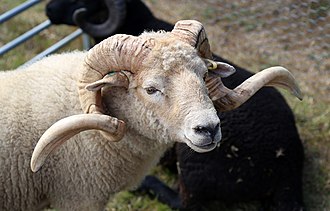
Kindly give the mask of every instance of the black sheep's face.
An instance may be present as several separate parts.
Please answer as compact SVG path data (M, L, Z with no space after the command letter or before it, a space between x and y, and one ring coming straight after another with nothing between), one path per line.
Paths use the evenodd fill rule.
M46 14L50 21L54 24L59 24L76 25L73 20L73 16L74 12L78 9L85 8L87 11L86 15L89 17L93 17L93 16L101 11L103 7L102 8L103 3L99 0L51 0L46 6Z

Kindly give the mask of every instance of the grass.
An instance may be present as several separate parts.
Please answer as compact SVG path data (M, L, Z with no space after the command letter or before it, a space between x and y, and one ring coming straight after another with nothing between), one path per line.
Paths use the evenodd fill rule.
M263 5L258 1L249 2L245 1L231 2L224 2L208 0L202 2L198 0L182 1L170 0L166 1L152 0L144 0L156 16L173 23L180 19L196 19L204 23L207 32L214 52L230 60L239 65L256 72L263 68L275 65L282 65L291 70L297 79L304 93L304 100L300 102L286 92L282 92L295 114L299 132L305 148L306 156L304 174L304 197L307 210L316 211L330 210L330 105L330 71L330 48L322 44L327 42L324 31L330 29L325 26L329 19L329 2L324 0L314 1L305 7L296 9L292 6L295 1L285 1L279 0L282 4L281 9L291 4L291 13L287 13L278 9L278 2ZM0 69L12 69L19 66L45 48L51 45L76 28L61 25L49 29L7 54L0 57ZM47 19L43 12L44 2L1 26L0 41L0 46L21 34L27 29ZM170 210L169 208L146 196L137 196L129 192L122 192L109 203L107 210ZM299 11L306 12L312 10L309 14L310 18L317 21L318 26L308 25L285 28L286 21L299 21L305 24L306 20L300 20ZM218 203L212 207L204 210L255 210L255 204L239 204L232 207ZM0 14L24 1L21 0L2 0L0 6ZM170 184L174 184L175 178L157 167L153 172ZM77 40L61 51L66 51L81 48L81 41ZM286 20L281 18L291 14L297 14L292 19ZM297 29L306 34L298 35L294 33ZM250 11L244 10L247 6L253 9ZM305 33L306 27L313 30ZM271 14L263 12L272 10ZM269 15L276 18L272 20ZM279 27L277 31L272 28ZM283 34L289 35L284 38Z

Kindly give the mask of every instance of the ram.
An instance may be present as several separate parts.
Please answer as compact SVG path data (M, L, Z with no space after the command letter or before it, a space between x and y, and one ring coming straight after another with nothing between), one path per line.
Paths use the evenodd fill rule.
M162 160L161 164L170 168L177 174L177 161L180 169L179 180L179 194L169 189L157 179L150 176L144 181L141 189L148 190L158 195L159 199L175 208L184 207L198 207L197 205L207 204L209 200L218 200L226 202L235 202L259 200L266 207L273 207L277 210L299 210L303 205L302 191L303 147L296 128L294 117L291 110L279 92L272 88L263 88L247 102L239 108L229 112L219 112L222 123L223 138L224 142L220 148L206 154L195 154L184 144L179 144L168 153ZM173 25L155 17L141 0L128 1L109 0L89 1L78 1L74 3L63 0L52 0L47 6L47 15L53 23L78 25L93 37L97 42L115 33L123 33L137 35L146 30L172 29ZM229 77L223 79L224 85L233 89L253 74L237 65L230 64L236 68L236 73ZM220 57L215 55L216 60L228 63L230 62ZM98 22L94 22L95 17L103 18ZM112 16L104 16L107 10ZM97 5L108 5L104 7L95 8ZM62 12L65 7L67 14ZM216 106L217 111L222 110Z
M108 38L87 52L75 52L51 56L27 67L12 71L0 72L0 114L0 210L38 210L50 205L59 210L102 210L111 196L119 191L136 186L168 147L175 141L184 142L197 152L206 152L216 148L221 139L220 122L211 99L224 110L233 109L247 100L265 84L284 86L299 97L299 90L291 74L286 69L279 67L270 68L252 77L233 90L224 87L219 76L229 76L234 70L230 65L210 60L211 52L203 26L197 21L188 20L178 22L171 32L145 33L138 37L120 34ZM39 170L44 163L43 169Z

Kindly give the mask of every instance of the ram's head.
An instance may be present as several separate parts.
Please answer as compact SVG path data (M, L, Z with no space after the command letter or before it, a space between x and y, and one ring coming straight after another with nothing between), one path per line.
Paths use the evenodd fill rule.
M43 135L35 148L31 163L31 167L34 171L38 170L48 155L54 148L81 131L92 129L100 130L104 137L111 141L118 141L122 139L125 133L125 122L116 118L123 118L127 121L134 122L142 128L133 128L141 134L151 139L179 141L185 143L197 152L206 152L214 149L221 139L220 123L214 103L221 112L234 109L243 103L264 85L279 85L288 89L298 96L300 96L299 90L291 74L283 68L279 67L271 68L261 72L250 78L233 90L228 89L222 84L221 79L234 73L235 69L227 64L213 61L208 41L202 24L196 21L188 20L178 22L172 31L167 33L146 33L137 37L126 35L116 35L105 40L89 51L85 61L85 68L80 78L79 85L79 93L82 109L86 114L68 117L56 123ZM117 112L112 112L120 115L112 118L108 113L109 108L114 108L110 105L109 94L113 89L119 99L118 95L123 96L122 103L115 102L121 107L130 107L129 112L130 119ZM150 118L146 122L144 118ZM149 130L155 130L154 134Z

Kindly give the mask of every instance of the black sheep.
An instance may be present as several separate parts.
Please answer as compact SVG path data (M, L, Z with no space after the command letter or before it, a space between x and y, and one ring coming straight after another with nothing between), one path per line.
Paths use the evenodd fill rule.
M303 151L303 147L296 128L293 114L285 100L278 91L273 88L264 88L239 108L229 112L219 114L222 124L223 141L220 147L213 151L208 153L199 154L192 151L184 144L177 144L169 155L162 158L162 163L166 164L176 170L176 164L178 160L179 174L179 191L177 192L169 188L156 178L148 175L139 189L151 191L158 196L160 200L168 204L173 208L200 210L200 207L212 200L220 200L226 202L240 202L257 200L262 202L263 208L281 211L303 210L302 187ZM116 33L121 33L137 35L146 30L171 30L174 26L154 17L148 8L139 0L124 1L126 13L122 17L122 21L110 32L98 33L94 38L97 42ZM106 7L98 7L105 4L101 1L89 0L81 1L80 5L72 5L66 9L72 13L62 13L64 0L52 0L47 6L47 14L51 21L55 23L73 24L91 21L89 17L99 17L103 14ZM228 88L233 88L252 75L249 71L232 64L237 70L235 74L222 80ZM84 16L78 16L73 14L80 8L84 8ZM93 28L91 24L85 31L93 35ZM215 60L231 63L216 55ZM59 18L58 14L66 16ZM104 16L99 20L104 22Z
M113 1L93 0L70 1L64 0L51 0L46 6L46 14L53 24L79 25L86 33L91 35L97 43L114 34L128 34L136 36L147 30L155 30L153 31L162 30L169 31L173 29L173 25L161 20L155 18L147 6L139 0L131 0L115 1L120 8L124 7L126 12L122 14L118 13L118 10L114 10L110 7L104 7L105 4L111 5ZM108 20L104 15L115 11L121 22L116 24L115 29L113 26L115 22L111 16ZM88 22L92 23L87 28L85 27ZM79 14L84 13L84 16ZM123 7L121 4L125 3Z

